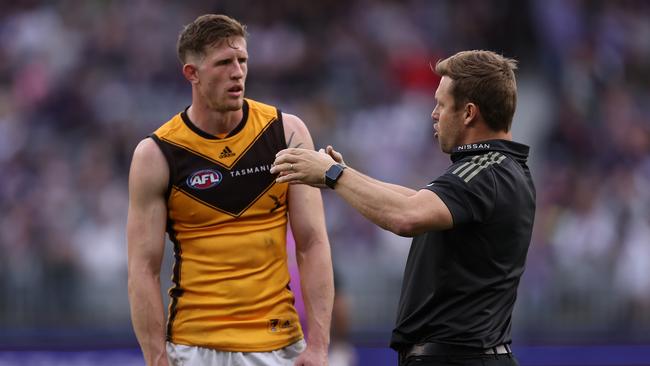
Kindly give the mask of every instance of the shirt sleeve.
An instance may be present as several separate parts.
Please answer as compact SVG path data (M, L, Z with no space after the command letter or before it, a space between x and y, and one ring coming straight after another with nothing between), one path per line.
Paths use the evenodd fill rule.
M452 173L450 168L448 172L436 179L424 188L432 191L437 194L448 207L452 215L455 227L472 222L484 222L491 214L493 210L496 194L493 174L487 171L474 177L470 182L465 182L463 179Z

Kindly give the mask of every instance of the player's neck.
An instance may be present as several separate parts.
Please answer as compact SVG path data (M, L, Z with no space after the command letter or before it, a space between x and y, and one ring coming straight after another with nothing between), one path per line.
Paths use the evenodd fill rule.
M243 116L243 110L241 109L234 111L218 111L207 107L197 103L193 103L188 109L187 113L190 120L200 129L212 135L219 136L226 135L235 128L240 122Z

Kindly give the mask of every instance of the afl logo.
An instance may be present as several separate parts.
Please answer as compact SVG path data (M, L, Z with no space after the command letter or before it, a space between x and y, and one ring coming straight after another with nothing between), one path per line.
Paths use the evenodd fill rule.
M197 189L204 190L215 186L219 184L222 180L222 176L220 172L215 170L209 169L205 169L192 173L187 179L187 185L192 188Z

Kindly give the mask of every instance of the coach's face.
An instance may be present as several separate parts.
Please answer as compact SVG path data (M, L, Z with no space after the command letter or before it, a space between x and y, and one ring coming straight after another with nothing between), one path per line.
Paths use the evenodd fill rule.
M462 140L463 125L463 109L456 106L451 92L453 84L453 80L446 76L443 76L435 93L435 97L436 105L431 116L434 123L434 135L437 139L443 152L450 153L455 146L459 145Z
M233 36L212 46L206 47L205 54L196 65L196 82L197 92L209 108L222 112L240 110L243 105L248 55L246 41L243 37Z

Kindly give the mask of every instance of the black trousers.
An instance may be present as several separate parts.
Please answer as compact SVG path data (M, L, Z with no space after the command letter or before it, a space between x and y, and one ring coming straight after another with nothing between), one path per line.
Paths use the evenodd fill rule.
M411 356L404 360L399 359L399 366L520 366L513 354L500 354L498 355L454 356L445 356L441 355L431 356Z

